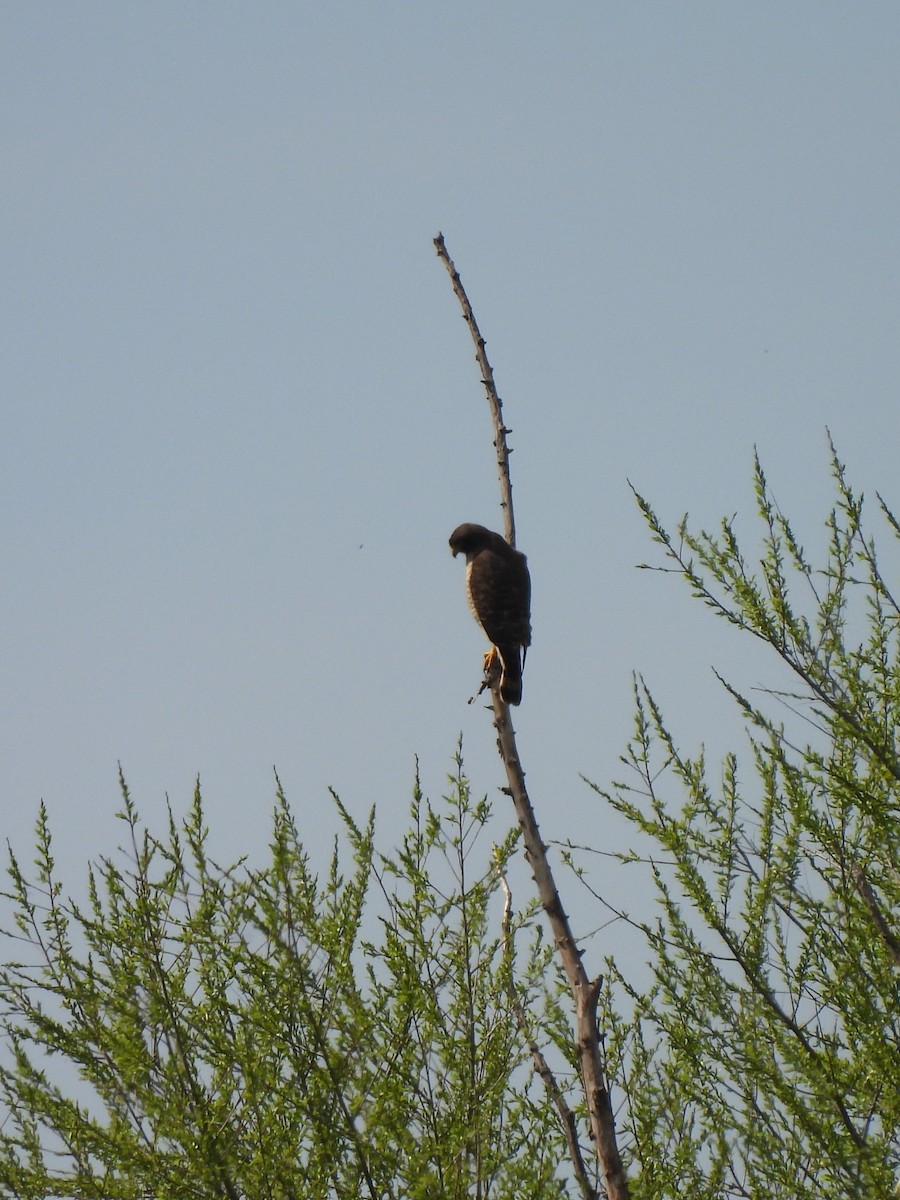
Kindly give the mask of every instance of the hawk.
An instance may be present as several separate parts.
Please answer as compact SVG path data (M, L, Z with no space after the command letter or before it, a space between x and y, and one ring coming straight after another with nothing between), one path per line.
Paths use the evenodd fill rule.
M501 665L500 694L506 704L519 705L522 695L522 671L528 646L531 642L530 609L530 577L525 556L510 546L502 536L478 524L465 523L456 528L448 541L453 555L464 553L467 565L466 576L468 598L473 614L499 657Z

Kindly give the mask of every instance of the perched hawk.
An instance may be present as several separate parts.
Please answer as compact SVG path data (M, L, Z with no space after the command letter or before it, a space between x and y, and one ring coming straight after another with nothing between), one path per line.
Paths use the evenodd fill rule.
M531 642L530 609L530 579L525 556L510 546L502 536L480 525L467 523L459 526L450 537L449 542L453 555L464 553L467 565L466 576L468 598L473 614L499 656L502 669L500 684L500 696L509 705L519 705L522 695L522 670L527 649Z

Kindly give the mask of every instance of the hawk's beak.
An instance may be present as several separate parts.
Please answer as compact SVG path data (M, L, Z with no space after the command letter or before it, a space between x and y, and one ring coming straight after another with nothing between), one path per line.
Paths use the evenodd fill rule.
M457 556L459 552L457 548L453 547L451 547L451 552L453 557Z

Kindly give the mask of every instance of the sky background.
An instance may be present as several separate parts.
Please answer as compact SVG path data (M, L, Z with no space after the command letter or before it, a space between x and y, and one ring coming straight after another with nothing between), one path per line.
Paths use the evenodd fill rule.
M39 799L46 800L66 881L81 882L86 861L119 845L117 762L149 824L163 832L166 797L183 814L200 774L215 851L224 858L265 853L277 769L313 853L324 853L337 826L328 786L362 819L375 803L385 846L406 826L416 755L428 795L442 793L460 732L475 789L506 805L488 712L466 702L478 685L483 645L446 539L464 519L502 528L489 418L468 333L431 239L442 230L485 333L511 436L518 541L532 570L534 641L514 725L543 835L624 849L629 837L579 777L609 783L632 728L631 672L645 674L686 750L742 748L742 734L710 667L749 687L771 683L776 665L701 608L675 579L634 569L658 558L627 485L630 479L673 526L686 510L699 527L732 513L753 542L752 454L757 445L779 503L815 552L831 502L826 426L858 488L899 504L900 7L893 3L453 4L28 3L0 8L0 233L2 245L0 504L0 815L3 832L27 861ZM628 908L642 884L634 873L596 884Z

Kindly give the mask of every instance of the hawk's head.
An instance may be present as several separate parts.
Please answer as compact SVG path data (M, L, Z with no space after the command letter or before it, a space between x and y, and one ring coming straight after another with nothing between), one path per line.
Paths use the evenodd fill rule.
M449 543L453 556L463 553L468 561L475 554L499 541L506 547L505 541L497 534L483 526L471 523L464 523L457 527L450 536Z

